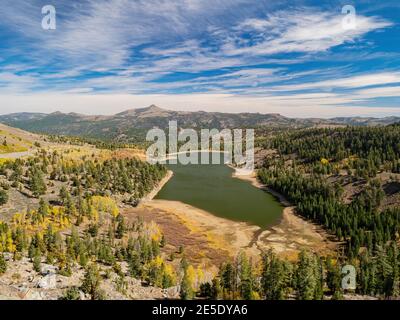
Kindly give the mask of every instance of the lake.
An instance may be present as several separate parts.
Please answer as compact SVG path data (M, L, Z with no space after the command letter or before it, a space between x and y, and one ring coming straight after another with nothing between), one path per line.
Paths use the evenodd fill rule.
M179 164L167 164L168 168L174 172L174 176L169 181L156 196L155 199L179 201L209 212L217 216L237 221L247 222L265 228L277 223L282 215L283 207L275 197L268 193L255 187L249 182L232 177L234 170L226 165L221 160L221 164L198 165L194 164L185 165Z

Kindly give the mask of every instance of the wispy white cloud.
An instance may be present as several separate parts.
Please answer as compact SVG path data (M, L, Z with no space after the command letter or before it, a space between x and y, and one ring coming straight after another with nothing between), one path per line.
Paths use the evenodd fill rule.
M223 47L225 53L229 55L251 54L252 55L267 55L280 53L297 52L321 52L340 45L353 42L358 38L369 32L391 26L391 22L375 17L366 17L358 14L356 21L356 27L352 29L343 28L342 23L343 16L337 14L337 12L324 12L313 9L304 9L290 12L286 11L277 12L269 15L264 19L249 19L240 24L236 29L237 33L232 35L231 37ZM249 39L244 39L241 35L245 33L253 33L256 31L255 35Z
M400 97L400 86L390 86L388 87L384 87L372 88L355 91L354 93L356 96L360 96L365 99L377 98L382 97Z
M25 92L31 92L37 85L37 81L35 77L28 75L18 75L12 72L0 72L0 92L14 93Z
M358 88L370 86L384 85L387 84L400 83L400 72L380 72L376 73L371 73L360 75L353 76L330 80L290 85L278 86L274 88L276 90L289 91L309 89L334 88Z
M64 2L55 5L60 17L57 29L53 32L44 32L40 25L40 10L42 2L37 0L19 2L4 0L3 8L5 17L0 23L9 27L32 40L32 46L37 42L36 50L48 51L67 59L69 63L82 64L92 67L96 65L104 67L122 67L135 53L134 48L141 45L156 43L160 48L149 48L144 52L156 54L164 53L169 54L182 52L195 48L196 37L207 29L208 25L218 22L218 17L229 10L233 10L244 0L179 0L175 1L153 0L145 1L111 0L107 1L87 0L80 4ZM166 48L164 52L161 47L174 43L174 48Z

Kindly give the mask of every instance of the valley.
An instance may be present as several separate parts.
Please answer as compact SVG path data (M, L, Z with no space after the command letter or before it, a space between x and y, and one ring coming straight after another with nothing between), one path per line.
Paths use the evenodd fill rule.
M162 165L145 163L144 140L125 144L117 137L115 141L64 136L39 135L5 126L1 127L4 139L14 147L24 144L24 151L11 150L0 155L0 179L2 204L0 208L0 252L4 253L1 262L0 297L10 299L108 299L213 298L257 299L261 297L276 299L295 299L306 293L296 282L302 272L310 273L312 281L305 285L319 290L306 297L312 299L383 298L396 294L395 281L391 287L371 282L370 271L381 277L379 264L397 257L394 253L398 240L398 213L400 201L398 146L399 126L395 124L386 126L366 126L294 128L256 128L256 171L248 175L239 174L241 168L236 165ZM361 275L360 285L356 292L343 292L338 283L328 279L340 272L340 264L355 263ZM232 269L241 273L242 280L233 288L225 281ZM392 269L384 281L394 281L396 269ZM150 113L147 118L158 118L163 111L157 110L157 115ZM278 281L282 281L280 288L268 287ZM243 292L246 281L251 281L251 287Z

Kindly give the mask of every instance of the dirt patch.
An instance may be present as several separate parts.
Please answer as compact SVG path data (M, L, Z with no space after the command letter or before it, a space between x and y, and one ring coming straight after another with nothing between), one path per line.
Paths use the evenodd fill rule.
M190 262L196 265L202 265L210 268L217 267L229 257L233 258L240 250L245 250L250 256L257 256L259 251L247 247L251 241L254 233L258 227L250 226L244 223L240 223L216 217L206 212L180 202L161 200L153 200L148 202L144 202L136 208L124 209L123 214L128 221L132 221L141 215L146 221L155 221L161 228L165 237L167 245L165 249L167 254L177 254L180 246L184 246L185 255Z
M10 189L8 192L9 200L5 205L0 206L0 219L7 222L11 221L12 218L15 213L23 212L27 210L27 208L37 208L39 201L38 199L28 197L20 192L14 189Z

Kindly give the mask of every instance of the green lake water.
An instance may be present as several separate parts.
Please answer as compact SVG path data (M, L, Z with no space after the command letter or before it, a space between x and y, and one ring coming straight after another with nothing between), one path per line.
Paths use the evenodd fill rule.
M174 176L169 181L156 196L155 199L179 201L209 212L217 216L237 221L242 221L257 225L263 228L268 227L278 222L282 214L283 208L281 204L270 194L251 185L251 183L232 177L234 170L226 165L221 160L221 164L195 165L167 164L168 168L174 172Z

